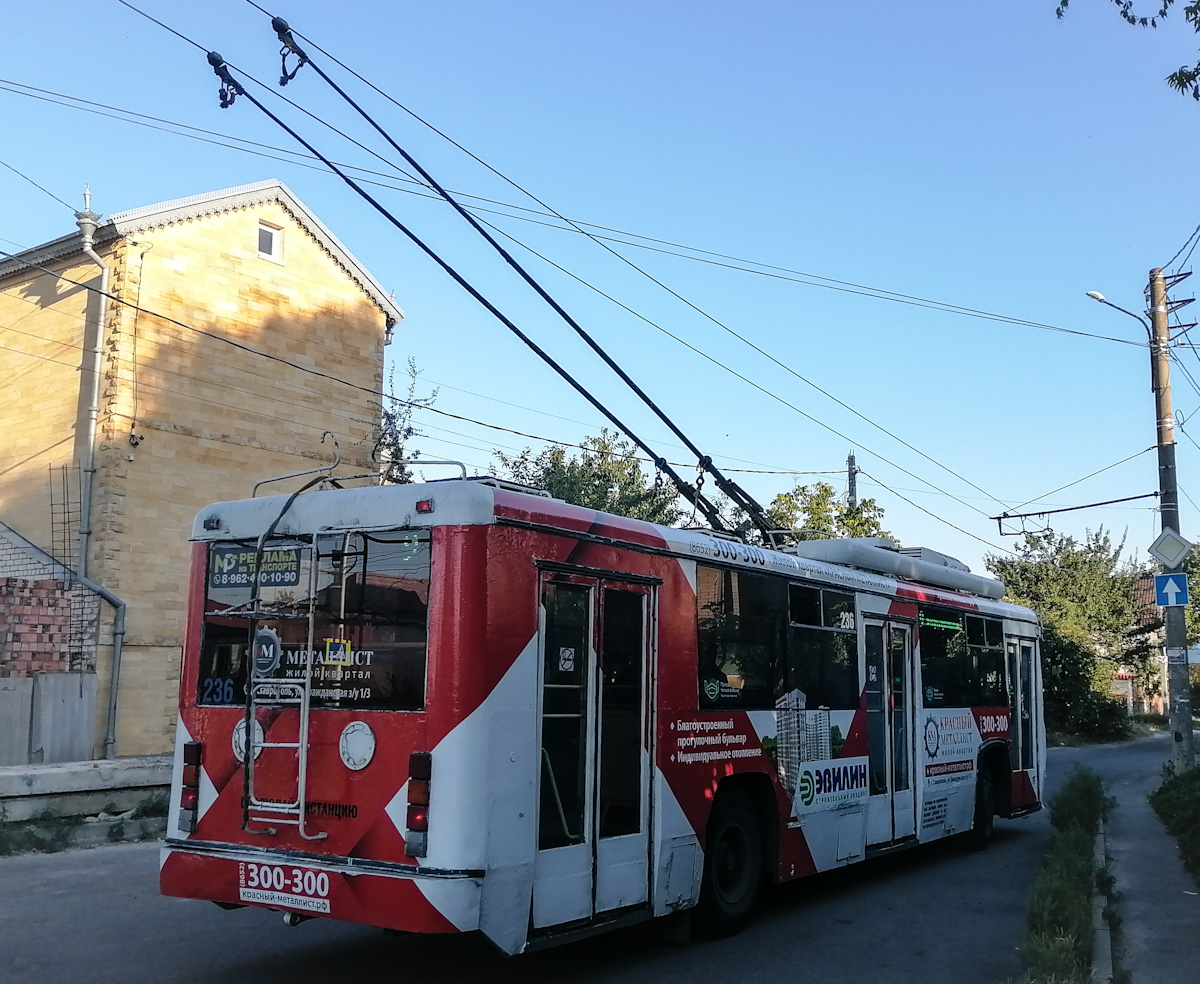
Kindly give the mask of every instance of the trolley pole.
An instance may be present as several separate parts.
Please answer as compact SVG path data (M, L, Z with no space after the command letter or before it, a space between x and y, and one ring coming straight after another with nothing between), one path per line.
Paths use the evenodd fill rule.
M1155 400L1161 527L1180 533L1172 397L1170 384L1168 306L1164 276L1161 267L1150 270L1149 290L1152 333L1150 348L1152 383ZM1171 761L1177 774L1190 770L1195 761L1188 667L1186 659L1186 638L1185 609L1180 605L1165 608L1165 642L1168 664L1169 722L1173 737Z

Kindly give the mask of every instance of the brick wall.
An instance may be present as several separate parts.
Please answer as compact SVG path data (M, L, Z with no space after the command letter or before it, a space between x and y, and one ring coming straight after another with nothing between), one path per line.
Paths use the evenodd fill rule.
M69 649L73 585L63 581L47 580L33 580L5 577L0 579L0 677L30 677L43 672L67 672L70 668Z

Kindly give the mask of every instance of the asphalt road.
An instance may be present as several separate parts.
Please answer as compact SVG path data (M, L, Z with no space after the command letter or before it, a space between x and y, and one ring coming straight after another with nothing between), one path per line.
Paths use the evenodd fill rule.
M740 936L719 942L682 944L657 923L518 958L498 956L486 943L469 938L396 936L366 927L316 920L288 929L277 914L251 908L227 912L207 903L163 898L157 892L158 845L140 844L0 860L0 982L250 982L416 981L438 984L480 974L491 984L548 984L628 981L649 984L719 980L724 984L781 979L982 984L1019 976L1024 900L1050 836L1046 812L1016 821L997 821L994 844L982 854L969 853L956 843L937 844L772 890L756 922ZM1051 788L1076 761L1094 766L1112 778L1120 796L1122 776L1157 774L1167 745L1151 739L1122 746L1051 750Z

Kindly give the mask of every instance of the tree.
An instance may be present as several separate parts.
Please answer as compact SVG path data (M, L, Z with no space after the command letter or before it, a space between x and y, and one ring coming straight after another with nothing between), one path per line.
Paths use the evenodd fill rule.
M1145 28L1156 28L1161 20L1166 19L1171 9L1175 4L1175 0L1155 0L1159 5L1156 12L1148 16L1141 12L1142 8L1136 8L1134 0L1110 0L1116 6L1118 15L1130 25ZM1165 78L1168 84L1182 94L1189 93L1200 102L1200 58L1192 67L1185 65ZM1200 0L1192 0L1182 5L1183 18L1196 32L1200 32ZM1071 0L1059 0L1056 9L1056 16L1061 19L1066 13Z
M405 461L419 455L419 449L408 447L408 442L419 433L411 420L415 408L431 406L437 398L438 392L436 388L426 397L416 397L416 386L419 373L414 359L410 358L407 364L409 382L405 399L396 398L394 390L394 366L389 374L388 387L381 413L380 433L371 456L381 467L384 484L407 484L413 482L413 476Z
M597 510L664 525L674 525L682 516L675 489L669 485L661 485L648 479L632 443L603 428L600 435L582 439L580 453L569 457L562 447L550 447L536 454L528 447L515 457L494 451L506 477L521 484L546 490L553 496L568 502Z
M1042 658L1048 722L1053 728L1096 735L1114 735L1122 729L1121 716L1108 696L1113 674L1119 666L1129 666L1146 685L1150 680L1153 649L1149 635L1156 626L1138 626L1132 588L1142 572L1138 565L1120 561L1124 541L1114 544L1109 533L1102 528L1087 532L1082 543L1069 536L1051 534L1045 538L1027 537L1014 558L988 554L984 562L990 572L1005 583L1009 599L1032 608L1044 622Z
M765 510L768 521L774 529L798 531L799 539L891 536L882 528L883 510L874 499L861 500L854 508L843 502L829 482L819 481L810 485L797 485L790 491L777 495Z

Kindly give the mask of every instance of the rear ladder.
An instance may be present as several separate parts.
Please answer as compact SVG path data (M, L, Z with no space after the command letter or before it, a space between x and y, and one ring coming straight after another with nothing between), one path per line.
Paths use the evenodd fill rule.
M248 833L275 836L278 824L295 826L303 839L313 841L325 839L327 832L308 833L305 825L313 655L319 560L314 536L309 567L307 636L302 679L261 675L257 673L258 625L261 618L280 619L279 614L251 611L249 660L245 726L246 740L242 827ZM264 749L295 749L296 773L296 798L286 803L261 797L255 792L256 760ZM258 722L258 710L283 710L292 707L299 708L299 719L296 741L267 741L265 731ZM259 540L255 562L255 597L258 592L259 571L266 538ZM284 665L282 647L276 640L279 650L275 673ZM258 609L257 598L251 608Z

